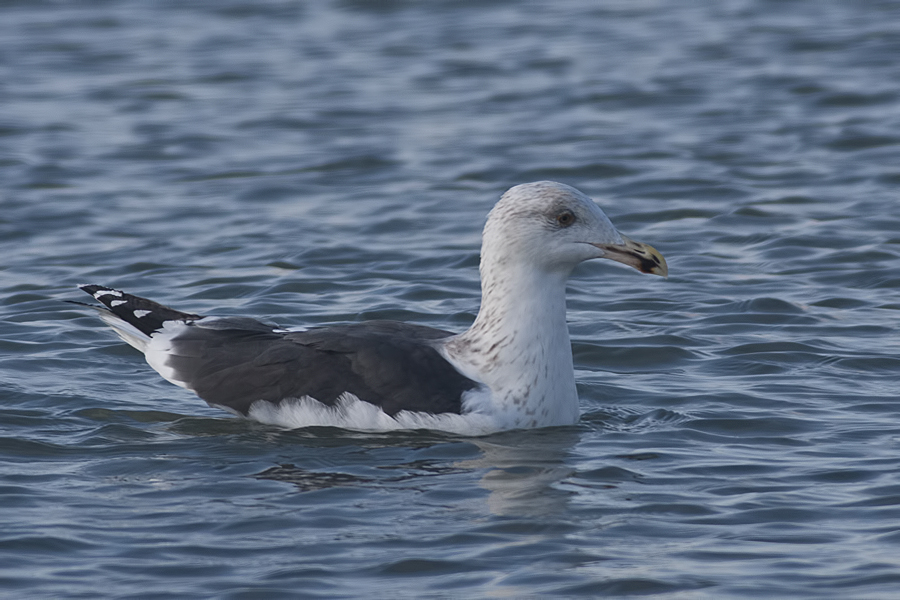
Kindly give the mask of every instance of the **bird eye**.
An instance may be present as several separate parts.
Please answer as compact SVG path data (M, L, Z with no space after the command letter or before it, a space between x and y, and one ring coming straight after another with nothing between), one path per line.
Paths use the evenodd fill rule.
M558 224L563 227L567 227L571 225L575 222L576 218L574 214L568 210L562 212L558 215L556 219Z

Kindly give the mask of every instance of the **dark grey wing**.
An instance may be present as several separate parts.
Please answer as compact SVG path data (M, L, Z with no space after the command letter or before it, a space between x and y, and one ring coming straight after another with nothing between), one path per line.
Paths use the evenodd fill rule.
M461 374L437 352L429 342L449 336L448 332L427 327L396 322L377 321L284 333L248 319L206 319L188 324L171 338L166 363L174 378L184 383L210 404L224 407L246 415L254 402L261 400L277 403L285 399L308 396L330 406L345 392L378 406L389 415L405 410L435 413L461 413L461 394L478 385Z

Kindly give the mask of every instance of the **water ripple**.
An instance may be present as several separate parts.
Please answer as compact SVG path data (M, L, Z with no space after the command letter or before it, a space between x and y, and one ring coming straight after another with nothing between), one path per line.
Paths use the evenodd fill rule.
M509 3L228 1L205 3L5 3L0 10L4 111L0 118L0 249L0 399L0 501L7 509L0 537L3 588L20 597L399 597L584 596L894 598L898 584L900 407L897 402L900 221L895 215L899 139L897 3L776 3L760 0L667 6L630 2ZM61 300L78 299L74 285L87 280L119 286L195 312L254 315L287 326L390 317L461 331L477 311L478 234L486 211L507 186L544 178L562 180L594 196L623 231L658 247L669 259L671 277L659 282L601 262L579 266L569 285L569 321L584 416L579 426L468 439L426 432L359 434L326 428L286 431L232 418L163 381L90 315Z

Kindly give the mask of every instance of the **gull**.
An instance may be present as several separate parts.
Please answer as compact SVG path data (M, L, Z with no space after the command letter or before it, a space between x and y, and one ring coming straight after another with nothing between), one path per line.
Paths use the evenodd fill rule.
M103 305L90 305L123 340L143 353L149 365L168 381L192 391L210 405L256 421L287 427L329 426L366 431L432 429L467 435L484 435L502 430L571 425L578 421L580 413L566 313L566 283L575 266L589 259L608 259L650 274L668 276L666 261L655 248L620 234L593 199L562 183L543 181L512 186L491 210L483 230L480 269L482 296L479 314L469 329L458 334L426 326L383 319L290 331L249 318L204 316L180 311L100 284L78 286Z

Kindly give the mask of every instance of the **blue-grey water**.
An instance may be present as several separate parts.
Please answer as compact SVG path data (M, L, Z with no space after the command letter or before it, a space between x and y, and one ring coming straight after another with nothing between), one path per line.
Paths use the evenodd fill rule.
M667 598L898 598L900 582L900 2L658 1L467 2L231 0L190 2L11 0L0 5L0 595L12 598L439 598L644 596ZM469 439L428 432L362 434L333 429L284 430L238 419L165 382L88 311L62 300L86 300L76 283L109 284L192 312L250 315L288 326L389 317L462 331L477 312L479 235L484 216L505 188L541 178L566 182L595 197L621 230L660 249L670 261L668 281L602 262L581 265L570 282L569 317L583 416L580 425Z

